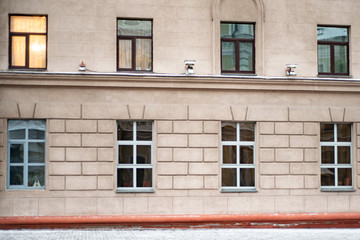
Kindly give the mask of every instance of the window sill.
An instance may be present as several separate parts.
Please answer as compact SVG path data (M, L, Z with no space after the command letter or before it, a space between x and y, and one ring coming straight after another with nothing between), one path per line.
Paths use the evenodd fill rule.
M349 188L321 188L321 192L354 192L357 190L351 187Z
M318 76L317 74L317 77L322 78L352 78L352 75L323 75L319 74Z
M221 75L228 76L259 76L255 73L221 73Z
M128 188L124 189L126 188L122 189L118 188L116 189L116 193L153 193L155 192L154 189L150 188L151 189L145 188L147 189L132 189Z
M248 188L250 189L234 188L231 188L227 189L221 189L221 193L254 193L258 192L258 190L254 188L255 189L252 189Z

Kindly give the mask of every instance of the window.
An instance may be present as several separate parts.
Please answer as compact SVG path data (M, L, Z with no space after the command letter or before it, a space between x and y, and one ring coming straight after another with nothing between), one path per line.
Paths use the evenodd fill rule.
M351 150L352 141L351 143L352 128L351 124L321 124L320 142L321 148L321 186L323 190L340 189L352 189L352 157Z
M153 152L152 133L153 126L152 122L140 122L118 121L117 126L118 163L117 164L117 187L118 191L139 191L143 192L148 191L153 191L152 184L153 167L152 156Z
M349 29L346 27L331 27L317 26L318 52L318 71L319 75L349 75Z
M117 21L117 48L118 52L117 63L117 70L144 71L152 71L152 21L150 20L119 19Z
M221 143L222 149L222 173L222 191L255 191L255 125L252 123L245 123L223 122L222 125L222 133L221 135L222 139Z
M9 40L9 68L32 69L46 69L47 65L46 53L47 51L47 16L37 16L15 15L10 15L9 21L10 25Z
M7 184L8 188L26 188L33 189L40 188L45 188L45 120L8 120L8 169Z
M222 73L255 73L255 37L254 24L228 23L221 23L221 67Z

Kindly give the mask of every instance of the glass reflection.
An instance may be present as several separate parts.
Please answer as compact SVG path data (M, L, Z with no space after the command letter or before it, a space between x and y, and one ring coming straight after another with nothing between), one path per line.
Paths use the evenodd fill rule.
M237 186L237 178L236 169L234 168L223 168L222 171L222 186L226 187L227 186Z
M339 146L338 149L338 163L341 164L350 164L350 147L344 146Z
M152 169L137 169L137 187L152 187Z
M317 37L318 41L325 41L344 42L348 42L348 28L344 27L326 27L318 26L317 29Z
M152 123L150 122L137 122L136 125L137 136L137 140L142 141L151 141L152 139Z
M352 169L350 168L339 168L338 171L338 186L351 186L352 184L352 172L351 174Z
M221 27L221 38L228 38L247 39L254 39L254 25L252 24L231 23L230 23L221 23L220 29Z
M44 163L45 161L45 143L29 143L28 146L28 157L29 163Z
M331 71L331 52L330 45L326 45L320 44L322 45L318 45L318 72L321 73L330 73Z
M10 163L23 163L24 161L24 148L23 144L11 144L10 147Z
M321 163L324 164L333 164L335 163L334 156L334 147L332 146L322 146L321 149Z
M222 41L222 50L221 48L222 54L222 70L225 71L235 71L236 67L235 45L235 43L234 42Z
M133 122L122 121L117 123L118 127L117 126L118 135L117 133L118 139L116 140L133 140Z
M223 146L223 164L236 164L236 146Z
M240 163L243 164L253 164L253 147L251 146L240 146Z
M251 168L244 168L240 169L240 186L245 186L254 187L255 185L255 169Z
M127 168L129 169L124 168L126 169L118 169L117 174L118 175L117 179L118 179L117 183L117 187L133 187L133 169Z
M29 166L28 169L28 187L43 187L45 184L45 167L43 166Z
M337 124L337 135L338 133L337 140L339 142L351 142L351 124Z
M151 21L143 20L132 20L129 19L125 20L118 20L118 35L129 36L151 36L152 34L152 23Z
M222 124L222 141L236 141L236 123L224 122Z
M321 186L335 186L335 169L333 168L322 168L321 171Z
M240 71L253 71L253 43L245 42L240 42L239 45L239 55L240 67Z
M151 164L151 146L137 146L137 164Z
M335 67L335 73L348 73L348 58L347 54L348 50L347 51L347 46L339 45L335 45L334 48Z
M23 185L23 167L21 166L10 166L10 185Z
M320 127L320 140L323 142L329 142L334 141L334 125L332 124L321 124Z
M133 147L131 144L130 146L124 145L120 145L119 148L118 152L119 156L119 164L132 164L133 162Z
M254 141L254 129L255 125L252 123L240 123L240 141Z

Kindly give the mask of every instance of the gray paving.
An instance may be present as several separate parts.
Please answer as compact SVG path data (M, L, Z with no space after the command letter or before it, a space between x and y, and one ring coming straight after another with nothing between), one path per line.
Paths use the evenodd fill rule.
M69 239L82 240L99 240L108 239L115 240L119 239L124 240L137 239L163 239L170 240L174 239L185 240L203 240L236 239L250 239L259 240L280 239L301 240L305 239L318 240L330 240L334 239L349 240L360 240L360 229L144 229L78 229L72 230L0 230L0 239L3 240L65 240Z

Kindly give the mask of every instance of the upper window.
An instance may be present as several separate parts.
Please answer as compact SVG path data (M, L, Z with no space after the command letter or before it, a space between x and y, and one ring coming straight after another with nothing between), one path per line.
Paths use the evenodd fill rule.
M120 121L117 124L117 139L118 151L117 174L117 189L120 191L153 191L152 185L153 173L153 165L152 156L153 152L152 131L153 126L152 122L142 122Z
M117 21L117 47L118 51L117 62L117 70L144 71L152 71L152 21L150 20L119 19Z
M222 122L222 133L221 135L222 139L221 143L222 147L222 162L221 167L222 191L255 191L255 125L252 123Z
M9 41L10 45L9 50L9 68L34 69L46 69L47 65L46 53L47 51L47 16L36 16L14 15L10 15Z
M318 71L319 75L349 75L349 29L346 27L330 27L318 26L317 29L318 51Z
M321 185L322 189L341 189L352 188L352 166L351 147L352 143L351 138L352 133L351 128L351 124L321 124L320 140L321 150Z
M45 188L45 120L9 120L8 125L8 171L7 184L8 188Z
M255 73L255 24L233 23L221 23L221 67L222 73Z

